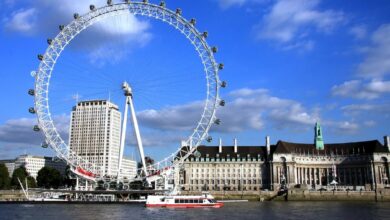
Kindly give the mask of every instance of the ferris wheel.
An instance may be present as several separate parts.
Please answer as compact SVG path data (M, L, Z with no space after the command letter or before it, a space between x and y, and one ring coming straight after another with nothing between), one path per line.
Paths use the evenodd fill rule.
M97 7L90 4L90 11L83 15L75 13L73 16L74 20L67 25L59 25L59 32L55 38L47 40L48 46L44 54L39 54L38 58L40 62L38 69L31 74L35 79L34 89L30 89L28 93L34 97L34 107L28 109L30 113L36 114L38 120L38 124L34 126L33 130L42 132L46 141L43 147L50 147L54 150L58 157L66 161L74 173L81 177L91 181L98 181L103 179L101 168L97 166L71 150L56 127L53 118L49 101L49 96L52 73L61 55L74 38L88 28L98 22L109 17L113 17L118 16L124 13L129 13L136 16L142 16L160 21L169 25L183 35L193 47L199 56L203 67L204 75L206 82L206 98L203 102L203 109L200 118L190 134L185 140L184 144L165 158L149 166L156 171L160 171L170 167L182 164L184 160L194 153L199 145L204 141L212 141L209 131L212 125L222 123L215 114L218 108L225 105L225 101L220 98L219 93L220 88L226 87L226 82L219 79L218 72L224 68L224 64L215 62L214 54L218 52L216 47L210 47L207 42L208 32L201 32L196 29L196 20L192 19L188 20L183 17L181 9L171 10L167 8L164 2L157 4L150 3L146 0L140 1L131 1L127 0L120 3L114 3L110 0L108 0L106 5L102 7Z

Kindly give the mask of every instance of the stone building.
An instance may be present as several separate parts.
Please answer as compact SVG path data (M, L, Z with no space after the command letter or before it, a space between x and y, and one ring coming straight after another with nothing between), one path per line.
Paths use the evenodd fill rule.
M237 146L237 140L234 146L222 146L221 140L219 146L200 146L195 153L186 160L181 170L179 178L181 189L189 191L200 191L204 190L217 191L223 190L228 191L257 191L262 189L277 190L285 188L299 188L317 190L372 190L381 188L390 187L389 179L390 175L388 162L390 158L389 136L385 137L383 145L377 140L344 143L328 144L324 143L321 126L316 123L315 130L314 144L293 143L279 140L276 145L271 145L269 137L267 137L265 146Z
M237 140L235 140L233 146L222 146L221 140L219 146L215 147L211 147L201 146L197 148L197 151L186 160L180 172L180 185L183 191L202 191L206 190L215 191L257 191L269 185L269 168L267 162L267 147L237 146Z

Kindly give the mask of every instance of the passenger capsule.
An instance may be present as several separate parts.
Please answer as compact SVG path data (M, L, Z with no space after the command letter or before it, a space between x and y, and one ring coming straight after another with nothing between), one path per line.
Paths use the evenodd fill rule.
M143 0L143 3L148 3L148 0Z
M160 2L160 7L166 7L166 3L163 1Z
M44 57L44 56L40 54L37 56L40 61L42 61Z
M107 5L111 6L112 4L112 0L107 0Z
M225 106L226 102L225 104L225 100L220 100L219 105L221 106Z
M90 5L90 7L89 7L91 11L95 11L96 9L95 5Z
M48 144L44 142L45 143L42 143L41 147L44 148L48 148Z
M29 95L34 96L35 94L35 90L33 89L29 89L28 92Z
M212 137L210 136L208 136L206 140L208 141L206 142L211 142L212 141Z
M206 31L207 32L203 32L202 36L203 38L207 38L208 36L208 32Z
M213 53L217 53L218 52L218 48L214 46L213 48L212 46L212 51Z
M196 19L193 18L190 20L190 24L194 26L196 25Z
M76 13L73 15L74 19L78 19L80 17L78 13Z
M30 108L29 109L29 113L34 114L36 113L35 109L32 107Z
M183 14L182 13L182 10L179 8L176 9L176 14L179 15Z
M53 40L51 39L47 39L47 42L50 46L52 44Z
M220 85L222 88L225 88L227 85L226 81L222 81Z
M59 25L60 32L61 31L63 30L65 26L63 25Z
M224 68L224 64L222 63L221 62L218 66L219 71L220 70L223 70Z
M33 130L37 132L41 130L40 129L38 125L35 125L33 128Z
M220 119L215 119L214 123L217 125L220 125L221 121Z
M128 4L132 1L129 0L125 0L124 2Z

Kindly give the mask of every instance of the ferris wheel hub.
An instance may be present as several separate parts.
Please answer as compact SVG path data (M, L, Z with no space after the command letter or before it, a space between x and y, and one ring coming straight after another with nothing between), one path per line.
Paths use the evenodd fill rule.
M132 90L132 89L129 84L125 81L122 83L122 88L124 92L124 94L126 97L131 96L133 95Z

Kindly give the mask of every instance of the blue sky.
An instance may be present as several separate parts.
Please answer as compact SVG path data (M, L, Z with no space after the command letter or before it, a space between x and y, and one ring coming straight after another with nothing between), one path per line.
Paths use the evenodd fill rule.
M273 143L279 140L308 143L313 141L313 127L317 120L323 125L325 142L340 142L379 139L390 132L390 79L390 2L383 0L329 1L319 0L223 0L177 1L165 1L170 9L182 8L184 18L197 18L197 29L209 31L208 44L218 46L217 62L224 62L226 68L220 72L220 77L228 82L228 87L220 94L227 102L227 106L217 112L223 123L210 131L215 141L221 136L225 145L231 145L237 136L240 145L264 145L264 137L269 134ZM122 108L123 98L118 88L121 81L128 79L135 89L135 102L146 147L146 153L156 158L167 155L178 147L180 139L189 134L199 116L200 102L205 96L205 84L199 59L192 47L183 37L166 24L140 17L124 16L99 23L88 29L72 42L62 55L53 73L51 93L52 111L57 126L66 140L70 108L75 104L75 95L79 94L81 100L92 98L110 98ZM105 1L60 1L48 0L26 1L2 0L0 4L0 44L2 89L0 95L3 104L0 110L0 158L11 158L23 153L51 155L51 150L38 148L42 139L40 135L31 131L36 119L26 111L34 102L26 93L35 83L29 73L38 67L37 54L44 52L47 46L46 39L54 37L58 30L58 25L69 23L74 12L87 13L89 4L104 5ZM132 154L133 141L130 128L127 154Z

